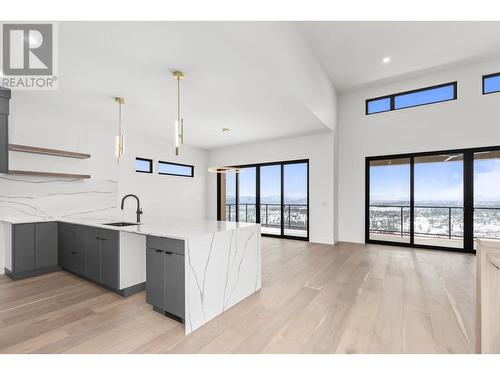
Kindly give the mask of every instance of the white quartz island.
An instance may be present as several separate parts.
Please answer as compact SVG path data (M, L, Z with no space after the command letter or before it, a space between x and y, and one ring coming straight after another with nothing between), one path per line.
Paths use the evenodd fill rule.
M120 263L125 262L127 256L131 258L130 264L120 268L120 283L133 279L133 285L146 281L146 237L151 236L184 241L184 290L185 304L184 319L185 333L188 334L261 288L261 257L260 228L259 224L180 219L148 219L139 225L116 227L104 224L121 220L117 214L116 220L91 218L79 219L55 218L50 220L59 222L119 231ZM30 218L0 219L10 225L48 221ZM4 236L8 232L4 227ZM136 267L135 271L129 267ZM8 250L4 249L6 255Z

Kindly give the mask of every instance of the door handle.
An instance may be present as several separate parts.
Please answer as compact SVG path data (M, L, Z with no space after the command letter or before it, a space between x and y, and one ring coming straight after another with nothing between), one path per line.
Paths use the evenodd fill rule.
M169 251L165 251L165 254L172 255L173 253Z
M75 252L77 251L75 251L70 252L74 255L78 254Z
M159 253L163 253L163 251L161 250L155 249L155 251Z

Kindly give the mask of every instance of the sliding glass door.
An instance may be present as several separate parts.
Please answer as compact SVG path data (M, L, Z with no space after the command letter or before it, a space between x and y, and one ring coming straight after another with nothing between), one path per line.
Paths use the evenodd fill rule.
M455 248L463 248L464 212L464 175L463 154L459 153L444 154L414 157L414 244L432 245Z
M405 243L410 243L410 158L402 158L400 159L394 159L376 160L370 161L369 222L369 239L376 240Z
M474 153L474 238L496 239L500 239L500 149L493 151L482 151Z
M308 239L309 235L309 207L308 160L291 161L240 166L240 174L231 173L218 176L219 206L218 219L227 221L254 222L261 224L261 232L265 235L287 238Z
M238 177L238 221L243 222L256 223L256 167L249 167L247 168L242 168ZM235 174L231 175L236 178Z
M237 221L236 202L236 176L233 174L225 174L224 177L224 184L225 188L224 190L225 196L224 194L225 200L225 221Z
M277 164L278 165L272 165L260 166L260 220L262 233L270 234L281 235L282 211L282 207L281 203L282 199L281 188L281 165Z
M289 236L307 237L308 215L308 167L307 163L291 163L283 165L283 193L284 205L283 207L284 235Z
M467 149L376 157L366 157L366 211L365 240L370 243L396 244L434 249L445 249L474 252L476 238L500 238L500 159L500 147Z

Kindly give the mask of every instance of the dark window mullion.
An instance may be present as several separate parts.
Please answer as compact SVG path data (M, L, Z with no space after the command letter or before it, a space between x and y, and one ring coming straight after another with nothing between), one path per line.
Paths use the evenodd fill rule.
M410 245L414 245L414 216L415 212L414 207L415 202L414 201L414 168L415 160L414 162L414 157L411 157L410 160L410 214Z
M396 110L412 108L431 104L435 104L458 99L458 85L456 81L448 83L407 91L370 99L365 100L365 111L366 115L374 114L392 111ZM453 89L453 97L445 99L434 100L429 102L424 102L416 103L397 108L396 109L395 101L396 97L405 96L413 94L435 90L442 88L446 88L451 86ZM378 101L389 98L389 109L370 112L369 109L369 103ZM484 84L484 78L483 81ZM484 94L484 88L483 91Z
M256 191L255 189L256 195L256 201L255 199L256 207L256 223L260 223L261 221L261 208L260 181L260 166L256 166Z
M238 222L239 220L239 173L236 173L235 176L235 210L236 208L235 217L235 221Z
M284 164L282 163L280 164L281 176L281 236L284 236Z
M463 165L464 171L464 203L464 241L463 245L465 250L469 251L473 251L474 245L474 194L473 190L474 180L474 152L465 152Z
M222 221L222 214L221 205L222 201L221 196L221 190L222 186L221 179L221 175L219 174L216 175L217 183L217 220ZM224 220L225 222L225 217Z
M369 158L366 158L365 161L365 242L368 243L370 239L369 237L370 223L370 162Z

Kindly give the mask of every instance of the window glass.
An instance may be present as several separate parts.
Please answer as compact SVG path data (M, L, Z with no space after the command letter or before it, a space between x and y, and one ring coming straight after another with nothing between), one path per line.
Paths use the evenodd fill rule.
M483 94L486 94L496 92L500 92L500 73L499 75L487 77L483 77Z
M136 164L135 162L136 172L148 173L152 173L152 160L148 159L136 158Z
M390 97L385 98L370 100L367 103L367 114L371 114L376 113L388 111L391 109L390 106Z
M165 174L181 176L193 177L194 173L193 172L193 166L187 165L182 165L164 162L159 161L158 166L158 173L161 174Z
M406 94L397 95L395 96L394 109L398 109L405 108L427 104L440 102L455 99L455 87L452 83L450 85L434 88L424 90Z
M381 98L369 99L366 102L366 115L371 114L390 111L400 109L452 100L457 99L457 83L453 82L448 84L430 87L416 90L409 92L394 94ZM497 84L497 88L500 92L500 78ZM487 88L492 90L493 83Z

